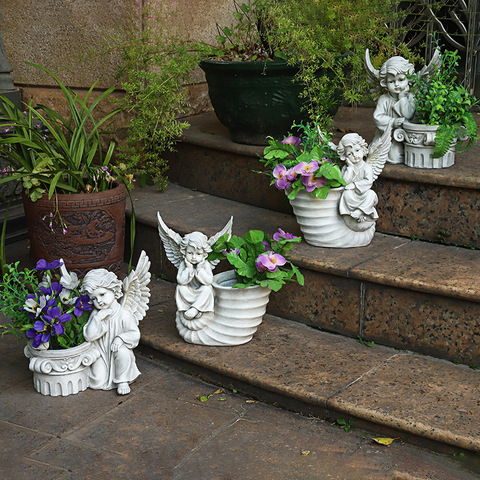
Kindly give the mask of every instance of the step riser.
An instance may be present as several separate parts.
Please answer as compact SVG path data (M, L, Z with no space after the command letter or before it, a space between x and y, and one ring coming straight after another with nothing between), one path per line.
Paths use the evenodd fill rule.
M302 287L292 283L285 285L279 293L272 292L267 310L268 313L324 330L355 338L359 336L365 340L388 346L408 350L470 365L480 365L480 304L473 302L383 285L328 273L324 273L302 268L306 284ZM175 284L177 271L165 256L157 231L154 227L138 223L135 250L136 257L142 249L147 251L152 263L151 272ZM215 270L215 274L229 269L229 265L221 263Z
M480 190L465 188L447 187L439 185L403 181L380 176L374 184L374 189L380 199L377 208L380 217L377 222L376 231L409 237L414 236L428 241L439 242L443 239L447 244L466 245L480 248ZM254 173L253 170L261 170L263 166L255 157L228 152L183 143L178 145L177 152L170 154L170 169L168 174L171 181L185 187L225 198L284 213L294 214L284 194L268 184L271 182L267 176Z

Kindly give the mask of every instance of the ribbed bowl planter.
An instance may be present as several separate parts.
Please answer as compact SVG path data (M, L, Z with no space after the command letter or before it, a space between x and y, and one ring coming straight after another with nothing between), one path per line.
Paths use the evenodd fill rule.
M115 188L98 193L62 194L54 196L49 200L46 194L34 203L24 194L23 198L32 255L34 260L44 259L50 261L63 258L68 270L83 275L88 271L95 268L103 268L115 272L120 271L123 265L125 226L126 192L126 186L121 184ZM55 214L57 207L60 215L67 228L64 235L59 219ZM53 222L52 228L48 225Z
M294 212L298 224L302 232L304 240L312 246L325 247L342 248L359 247L368 245L373 238L375 231L375 222L369 223L365 222L365 230L361 231L355 231L348 227L340 214L338 208L340 197L343 191L343 187L331 189L326 199L318 199L314 197L309 193L303 190L298 193L295 199L289 200Z
M36 391L44 395L53 396L66 396L78 393L87 389L89 385L89 367L99 357L99 353L92 343L86 342L76 347L58 350L41 350L33 348L30 341L24 349L25 356L30 359L29 368L33 373L33 380Z
M402 128L394 130L394 138L398 141L404 141L405 165L415 168L422 168L435 169L451 167L454 163L455 157L455 150L456 140L444 156L437 158L433 158L435 138L438 126L433 126L421 124L416 124L405 121Z
M213 285L215 296L214 314L211 322L203 328L196 330L187 329L177 318L177 327L182 338L189 343L212 346L232 346L245 344L250 341L261 323L267 307L271 290L258 286L254 286L240 289L231 287L237 282L234 271L227 271L214 276Z

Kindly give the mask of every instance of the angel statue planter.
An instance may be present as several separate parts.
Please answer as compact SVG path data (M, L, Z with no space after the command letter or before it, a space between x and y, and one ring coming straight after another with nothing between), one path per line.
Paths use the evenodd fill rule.
M346 162L341 171L345 185L330 189L326 198L317 198L310 193L304 190L299 191L295 198L289 198L295 215L306 242L314 246L340 248L362 247L368 245L373 238L378 217L376 209L378 198L372 187L374 182L381 173L387 160L392 140L392 120L385 130L384 134L369 146L361 136L355 133L345 134L337 145L329 141L330 150L335 151L341 161Z
M206 345L219 345L214 339L215 335L213 270L220 260L208 261L208 254L212 251L212 247L220 237L226 234L231 235L233 216L221 231L209 238L201 232L193 232L182 237L168 227L158 212L158 229L167 257L178 270L175 296L177 308L176 317L176 326L183 339L190 343Z
M395 129L402 127L405 121L409 121L413 119L415 112L414 96L409 90L409 76L415 73L413 64L401 56L393 56L383 64L379 70L373 67L370 58L369 52L367 48L365 60L368 78L375 96L379 95L373 117L376 128L374 142L382 136L388 126L393 122L392 135ZM387 162L394 164L404 163L404 148L403 141L399 138L393 138ZM429 65L423 67L419 74L421 76L429 76L439 64L439 53L436 51Z
M123 395L130 393L130 385L140 374L137 367L133 350L138 345L140 338L139 322L143 319L147 312L150 293L148 286L151 276L149 271L150 263L148 256L142 251L137 266L123 281L119 280L115 274L105 269L95 269L88 272L84 277L81 289L92 301L94 308L84 328L85 341L92 342L98 351L100 357L90 366L90 388L108 390L116 388L118 394Z

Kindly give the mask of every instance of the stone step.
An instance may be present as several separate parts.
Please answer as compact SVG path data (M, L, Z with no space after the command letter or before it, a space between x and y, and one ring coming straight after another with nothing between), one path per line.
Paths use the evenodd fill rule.
M382 174L375 183L374 188L379 197L377 231L397 235L463 246L480 247L480 178L477 173L480 154L480 145L477 141L471 150L457 155L455 165L445 169L418 169L400 165L386 165ZM268 176L251 173L264 167L257 159L263 151L263 147L237 144L230 140L228 130L220 124L212 112L187 118L191 126L185 133L175 152L169 155L170 163L169 177L171 181L186 187L249 204L291 214L291 208L285 196L269 184ZM342 107L335 119L334 138L336 142L347 132L359 132L369 143L373 138L375 130L372 119L373 110L369 108L350 108Z
M371 245L362 248L341 249L312 247L303 242L292 251L291 260L301 268L306 280L304 287L292 283L285 286L280 292L272 294L267 313L299 322L314 328L397 348L404 349L473 366L480 364L480 251L406 239L401 237L376 233ZM251 229L260 229L272 235L279 227L291 233L300 234L295 218L288 214L265 209L191 190L171 183L162 194L152 188L136 188L132 191L137 219L135 250L145 249L152 260L152 271L175 283L176 270L164 256L157 230L157 212L160 212L167 225L182 235L197 230L209 235L216 233L234 216L233 233L241 235ZM218 265L216 272L229 267Z
M267 314L249 343L234 347L213 347L194 345L185 342L178 333L175 326L174 284L154 278L151 285L152 296L148 313L140 325L142 336L139 351L146 355L168 361L178 368L229 389L245 393L256 399L307 415L317 416L334 422L342 418L349 424L372 431L372 437L392 437L397 442L407 442L450 454L480 451L480 437L478 433L480 373L465 366L426 356L376 345L370 348L352 339L310 328L302 324ZM478 458L466 453L466 457L478 473L480 469Z

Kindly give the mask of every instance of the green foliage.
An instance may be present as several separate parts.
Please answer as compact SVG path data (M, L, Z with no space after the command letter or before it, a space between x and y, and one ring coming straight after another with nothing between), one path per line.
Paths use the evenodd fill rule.
M301 237L294 236L280 230L271 238L261 231L257 230L251 230L242 237L224 235L217 241L208 257L209 261L226 259L234 267L237 281L234 287L241 288L258 285L278 292L287 281L297 281L300 285L304 285L304 277L296 266L288 260L287 252L291 250L293 246L301 241Z
M52 273L55 268L41 272L35 269L27 269L19 270L19 262L12 264L5 265L5 272L0 281L0 311L9 322L0 325L0 335L13 334L20 338L25 338L28 330L34 330L38 332L36 322L41 320L42 328L49 323L42 319L51 312L50 307L60 307L61 314L68 314L70 320L62 322L63 332L49 335L50 349L69 348L79 345L84 342L83 328L88 319L91 307L85 298L82 309L77 308L76 301L81 297L80 290L80 283L75 275L62 269L62 275ZM28 297L39 301L34 308L30 303L28 309L24 309ZM33 338L30 334L29 338Z
M351 418L348 420L346 420L342 418L338 418L336 421L337 425L346 432L348 432L350 431L352 426L355 424L356 420L357 419Z
M275 24L275 32L276 48L284 52L290 64L301 66L296 79L304 85L303 97L307 99L308 110L311 120L320 115L322 129L328 128L331 120L331 108L339 103L342 97L350 103L357 103L369 97L369 89L364 66L365 49L369 48L375 57L391 56L400 53L405 54L407 50L404 45L396 46L396 40L402 32L390 28L389 24L396 18L396 2L392 0L340 0L333 2L329 0L290 0L286 2L273 2L269 13Z
M438 125L435 141L435 149L433 157L437 159L446 153L454 141L458 139L462 141L468 139L466 146L459 145L457 150L461 152L466 150L472 146L474 141L478 136L478 127L471 111L473 107L479 104L480 100L471 95L464 86L457 83L457 70L460 58L457 51L450 51L446 50L440 54L441 68L435 68L434 73L430 76L418 74L409 76L410 82L410 89L414 96L416 109L414 122L430 125Z
M408 51L405 46L395 47L395 39L401 35L400 30L389 28L389 23L397 17L394 0L303 0L280 1L276 0L248 0L242 3L233 0L235 8L233 24L227 27L217 27L219 47L212 51L212 55L238 61L253 60L269 61L281 59L300 68L295 80L303 85L302 98L307 99L306 108L311 119L320 118L321 128L328 128L332 120L331 116L343 98L352 103L358 102L369 96L364 64L365 49L369 48L374 56L384 57Z
M186 111L189 104L188 91L185 85L190 79L191 70L207 55L205 51L211 49L205 45L182 42L153 32L162 28L160 16L146 10L143 14L144 27L139 37L133 28L129 40L118 47L123 50L123 63L118 73L125 95L119 102L120 106L130 114L130 122L128 127L126 144L120 147L119 157L126 165L127 169L153 179L160 190L166 187L168 165L164 155L165 151L173 151L177 140L184 130L189 126L187 122L179 120L179 116Z
M266 173L270 176L272 185L279 189L287 191L289 199L295 199L299 191L306 190L305 179L306 173L302 173L296 168L305 163L311 167L311 183L318 181L318 185L311 192L312 196L325 200L331 188L339 187L345 184L340 168L338 164L339 159L336 151L332 148L331 135L320 130L319 122L315 121L310 123L293 124L300 137L289 135L281 142L269 137L269 145L264 149L263 156L259 160L269 169ZM280 181L276 169L279 165L284 167L286 176L289 180L287 183Z
M20 338L24 338L26 330L33 327L33 322L28 312L19 308L23 305L28 294L37 289L40 280L34 271L27 269L23 271L19 271L19 263L5 265L3 277L0 282L0 311L7 318L9 323L0 325L2 336L6 334L13 334Z
M67 103L69 115L65 117L51 108L43 105L26 104L24 113L5 97L0 95L3 111L0 120L0 127L5 134L0 138L0 155L9 162L13 168L0 178L0 183L13 180L22 180L25 192L34 202L47 192L50 199L55 193L75 193L107 190L114 185L112 173L119 177L120 172L116 170L108 172L115 145L111 141L105 152L101 144L101 138L105 133L106 124L118 111L117 108L98 120L93 116L97 106L112 93L114 87L109 88L92 101L93 84L83 99L60 81L58 77L46 68L39 65L29 64L46 72L59 86Z

